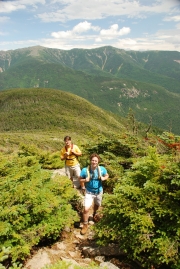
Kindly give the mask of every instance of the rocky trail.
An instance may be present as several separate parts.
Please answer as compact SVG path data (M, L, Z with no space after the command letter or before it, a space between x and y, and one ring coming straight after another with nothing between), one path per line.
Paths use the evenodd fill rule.
M69 269L73 269L73 265L78 265L82 267L82 268L86 268L90 263L95 262L100 268L113 269L118 269L116 268L125 269L137 269L141 267L134 267L126 262L125 256L121 253L116 245L112 244L104 247L100 247L96 245L96 243L93 230L91 229L92 225L95 225L91 219L89 222L89 227L88 231L85 235L81 235L80 232L82 225L81 219L80 222L74 224L74 227L66 227L62 233L61 236L57 242L49 246L45 246L40 248L34 249L32 255L26 262L23 269L40 269L47 265L49 265L59 262L57 261L63 260L71 263L72 265L69 266ZM54 171L54 175L57 173L64 176L65 172L64 169L59 169ZM79 182L74 182L75 187L78 187Z

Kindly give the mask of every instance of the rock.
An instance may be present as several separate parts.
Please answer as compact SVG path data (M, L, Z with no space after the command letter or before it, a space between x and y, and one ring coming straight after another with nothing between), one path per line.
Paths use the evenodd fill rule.
M96 256L95 258L95 262L96 261L100 263L104 262L105 260L105 256Z
M124 255L124 253L120 250L118 245L112 244L107 245L109 246L97 247L84 247L82 250L84 256L87 257L104 256L117 256Z
M61 259L71 264L68 266L68 269L74 269L74 265L78 265L78 264L75 260L71 259L63 258Z
M72 258L75 257L76 257L76 252L70 251L68 252L69 254Z
M119 269L119 268L110 262L102 262L100 265L100 267L108 269Z
M61 250L65 250L66 248L65 244L63 243L65 242L59 242L54 245L57 249Z
M44 267L46 265L52 264L51 263L51 261L49 257L47 252L45 250L41 249L37 252L38 253L34 255L33 258L28 261L25 265L24 269L40 269Z

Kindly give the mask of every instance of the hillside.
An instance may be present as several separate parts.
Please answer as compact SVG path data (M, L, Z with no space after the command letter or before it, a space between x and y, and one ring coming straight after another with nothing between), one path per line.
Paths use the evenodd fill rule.
M78 49L67 51L45 48L38 46L29 48L12 51L0 52L0 90L15 88L45 88L58 89L78 95L86 99L95 105L106 110L124 117L128 115L129 109L133 109L135 115L137 120L148 124L151 118L154 126L180 134L179 101L180 103L180 52L163 52L157 51L141 52L125 51L110 47L104 47L97 49L88 50Z
M109 135L113 132L117 132L124 129L124 126L109 113L93 105L84 99L75 95L58 90L35 88L30 89L17 89L2 91L0 93L0 132L4 132L11 131L9 132L24 131L58 131L67 133L76 131L83 135L89 133L89 132L95 135L100 134Z
M48 268L70 268L63 263L67 257L76 261L74 268L81 264L83 268L96 268L94 263L89 267L91 259L96 262L96 256L105 258L105 262L110 261L121 268L148 268L171 269L176 268L180 261L178 252L179 244L179 201L180 148L179 138L171 133L163 133L159 136L151 133L144 139L139 131L148 126L140 125L135 121L132 114L126 119L106 111L96 106L79 96L59 90L46 88L30 88L5 90L0 92L0 146L1 168L1 192L0 201L2 221L1 246L1 256L0 267L19 268L24 265L29 268L38 268L42 257L45 257L42 268L45 264L49 264ZM104 193L102 208L98 213L101 220L96 223L89 221L89 228L85 237L79 233L82 226L82 196L72 187L72 183L64 174L64 162L59 159L59 151L63 143L63 135L71 135L82 149L83 154L80 160L81 168L88 164L89 157L92 152L98 153L101 158L101 164L106 167L110 180L103 182ZM133 132L133 126L138 126L137 131ZM88 248L92 256L87 253ZM165 260L164 253L168 253ZM54 264L58 258L58 265ZM164 90L159 86L159 91ZM96 245L98 241L102 245ZM98 258L97 262L103 260Z

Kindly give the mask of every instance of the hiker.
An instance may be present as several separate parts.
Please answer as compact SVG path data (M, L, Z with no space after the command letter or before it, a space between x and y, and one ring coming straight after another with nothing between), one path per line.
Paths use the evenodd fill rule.
M80 175L79 179L81 183L84 182L86 190L84 200L83 221L83 226L81 230L81 234L83 235L87 232L88 226L89 211L92 205L93 205L93 219L95 223L97 220L97 214L96 216L97 211L101 205L103 194L103 190L102 181L103 181L107 180L109 176L105 167L101 166L98 165L100 161L100 158L98 154L94 153L90 156L90 166L87 167L82 169Z
M73 144L70 136L65 136L64 139L65 146L61 149L60 156L61 160L65 160L65 170L66 174L73 183L73 176L76 180L76 185L73 184L73 187L80 188L79 177L81 169L80 170L80 165L78 159L78 157L82 155L82 153L78 146Z

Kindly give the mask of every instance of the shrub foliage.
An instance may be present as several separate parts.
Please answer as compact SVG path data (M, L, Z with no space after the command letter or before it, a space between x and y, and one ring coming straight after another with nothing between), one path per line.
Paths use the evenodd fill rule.
M143 139L133 132L111 136L111 140L100 135L85 144L81 145L83 155L80 159L81 168L89 164L89 155L94 152L98 153L101 158L101 164L105 166L110 176L110 180L103 182L105 194L104 193L102 212L103 218L94 227L96 233L97 241L102 245L113 242L118 243L120 248L125 252L130 259L138 261L147 269L167 265L171 268L179 268L180 260L179 254L180 218L180 165L179 146L180 138L171 134L165 133L157 137L148 135L148 139ZM0 249L0 262L11 255L13 262L23 259L29 255L31 249L43 239L57 239L65 225L70 225L78 219L77 212L73 210L74 203L78 199L76 191L71 186L71 182L65 177L53 177L50 169L54 169L63 165L58 159L58 152L46 152L33 146L22 145L17 154L13 153L0 153L0 189L1 193L0 200Z
M71 225L77 218L77 213L72 209L70 201L76 196L76 194L67 177L56 177L52 178L52 173L41 168L41 166L35 156L24 156L22 155L11 157L3 155L0 156L0 177L1 175L0 188L1 195L0 198L0 248L5 247L11 247L11 255L13 261L22 260L30 253L31 248L39 243L43 239L56 239L59 235L65 225Z
M103 210L103 218L95 227L96 232L99 239L99 243L103 244L114 241L119 243L120 248L124 250L131 259L139 260L147 269L153 266L159 266L163 264L169 264L167 265L177 264L179 260L179 238L180 228L179 224L180 220L180 210L179 206L180 200L180 164L174 156L170 155L162 155L158 154L155 147L150 147L144 157L134 159L131 169L125 171L123 175L118 181L114 188L113 193L104 195Z

